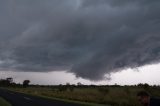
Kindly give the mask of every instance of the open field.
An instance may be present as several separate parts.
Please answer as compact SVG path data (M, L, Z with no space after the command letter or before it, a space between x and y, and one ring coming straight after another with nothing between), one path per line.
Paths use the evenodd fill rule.
M123 87L119 86L115 87L111 86L83 86L79 87L67 86L60 86L62 87L57 86L39 87L41 86L35 87L37 86L33 86L31 87L24 88L16 87L12 88L12 90L29 94L39 96L51 98L55 98L71 100L78 101L93 103L102 104L108 104L112 106L140 106L137 100L136 95L138 91L142 91L143 90L149 92L152 96L156 97L160 97L160 88L158 87L146 87L148 88L133 86L127 86Z
M2 98L0 96L0 106L11 106L9 103Z

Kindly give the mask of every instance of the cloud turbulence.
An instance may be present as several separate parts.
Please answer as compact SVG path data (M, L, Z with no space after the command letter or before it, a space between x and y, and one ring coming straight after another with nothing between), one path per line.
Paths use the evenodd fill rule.
M100 80L104 78L104 75L119 71L126 68L133 68L149 64L158 63L160 59L160 1L158 0L83 0L0 0L0 5L0 70L24 71L39 72L60 71L65 70L68 72L74 73L77 77L93 80Z

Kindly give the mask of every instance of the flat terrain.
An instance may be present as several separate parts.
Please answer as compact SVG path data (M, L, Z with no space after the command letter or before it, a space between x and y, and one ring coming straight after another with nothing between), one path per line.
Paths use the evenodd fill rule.
M83 106L81 105L80 105L72 103L68 103L56 100L52 100L46 99L39 97L32 96L20 93L14 92L4 89L0 89L0 96L4 98L12 104L12 106Z
M49 98L54 99L68 101L68 100L75 101L83 102L87 103L87 105L91 103L91 106L98 106L101 104L109 106L140 106L136 96L139 91L144 91L148 92L151 96L156 97L160 97L160 87L148 86L145 85L141 86L75 86L69 85L71 86L66 85L62 86L62 85L58 86L30 86L26 88L20 87L13 87L7 88L14 91L21 92L26 94Z

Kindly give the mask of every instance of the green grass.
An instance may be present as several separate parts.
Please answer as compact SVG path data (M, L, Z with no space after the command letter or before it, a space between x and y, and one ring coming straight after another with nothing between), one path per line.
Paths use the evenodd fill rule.
M0 96L0 106L11 106L11 104L6 101L2 98Z
M98 104L114 106L140 106L137 100L136 95L138 91L144 90L148 92L153 96L160 97L160 91L159 89L155 89L151 87L146 89L139 87L94 87L85 87L77 88L77 87L72 91L68 90L62 91L60 92L58 88L52 87L30 87L26 88L12 88L12 90L29 94L37 96L39 96L52 99L63 100L63 101L79 103L90 106L98 106Z
M77 101L65 98L59 98L53 97L42 95L37 94L36 92L36 94L32 93L29 91L30 93L23 91L22 92L23 87L21 90L18 88L14 89L16 88L12 89L14 88L5 88L11 91L22 93L27 94L34 96L41 97L45 99L55 100L64 102L71 103L79 104L83 106L109 106L111 105L107 105L94 103L81 101Z

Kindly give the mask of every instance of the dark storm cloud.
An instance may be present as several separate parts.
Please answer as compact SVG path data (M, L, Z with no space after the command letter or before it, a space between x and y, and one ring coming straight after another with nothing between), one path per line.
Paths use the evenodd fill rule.
M160 0L121 0L121 2L118 0L56 0L52 1L48 0L0 0L0 5L0 70L27 71L35 71L39 72L54 71L58 71L65 70L73 73L78 77L94 80L98 80L103 79L105 74L109 74L127 68L133 68L149 64L158 63L160 59L160 14L159 16L160 8Z

